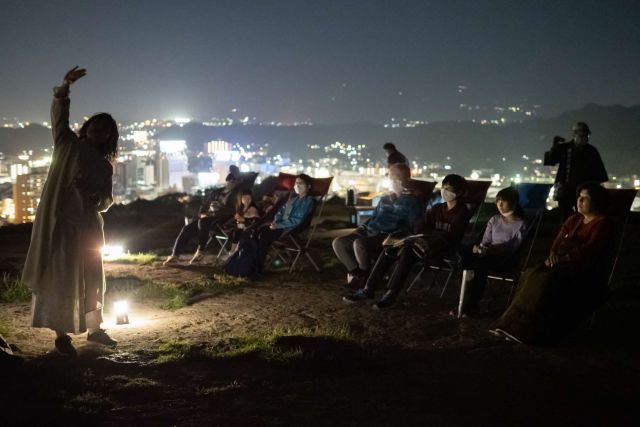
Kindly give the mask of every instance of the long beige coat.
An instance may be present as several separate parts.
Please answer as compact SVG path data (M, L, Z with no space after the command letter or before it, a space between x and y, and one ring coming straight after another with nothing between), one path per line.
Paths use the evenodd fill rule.
M52 162L37 210L22 279L33 290L32 311L32 327L45 327L64 332L80 333L86 330L85 314L93 311L100 323L105 283L101 251L104 242L102 212L112 204L112 166L95 148L85 141L80 141L77 136L69 127L69 91L66 85L54 89L54 98L51 108L51 115L54 146ZM97 201L88 197L88 191L78 188L77 182L86 182L92 193L97 194Z

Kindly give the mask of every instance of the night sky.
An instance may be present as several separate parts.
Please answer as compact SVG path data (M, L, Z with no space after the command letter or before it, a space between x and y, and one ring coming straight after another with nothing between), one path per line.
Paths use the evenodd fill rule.
M50 89L72 65L86 66L89 75L74 87L73 116L107 110L123 121L147 118L253 116L260 120L308 120L325 123L364 121L381 122L397 116L415 120L457 119L460 102L487 105L541 104L543 115L549 116L590 103L640 105L640 2L632 0L598 1L369 1L256 1L62 1L0 0L0 115L40 121L47 120ZM469 87L464 93L457 92L460 84Z

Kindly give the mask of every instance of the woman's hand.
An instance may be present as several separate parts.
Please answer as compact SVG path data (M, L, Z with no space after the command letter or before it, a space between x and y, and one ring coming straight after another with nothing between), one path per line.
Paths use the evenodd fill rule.
M76 66L70 70L65 74L64 79L64 83L68 84L69 85L73 84L74 82L83 77L86 75L86 69L81 69L80 70L78 66Z
M269 226L269 227L271 230L275 230L276 229L276 225L275 223L271 223Z
M554 267L559 264L560 260L560 258L553 252L551 252L545 261L545 265L549 267Z
M479 246L478 245L474 245L472 249L472 252L475 254L479 254L481 251Z

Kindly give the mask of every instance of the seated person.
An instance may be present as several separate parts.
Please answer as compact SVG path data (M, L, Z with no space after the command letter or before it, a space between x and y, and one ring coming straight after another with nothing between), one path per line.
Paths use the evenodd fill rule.
M314 206L314 198L308 194L313 180L311 177L305 174L301 174L296 177L294 188L295 196L291 197L276 213L272 222L268 224L264 224L256 231L257 247L257 269L259 274L262 271L268 250L271 244L279 238L287 231L293 230L297 227L312 213Z
M225 187L211 190L208 195L205 197L201 206L198 220L185 225L181 230L175 241L172 253L162 264L166 265L177 262L184 248L194 236L198 238L198 247L196 252L192 258L190 264L200 261L203 257L203 252L209 239L209 231L218 224L223 224L234 216L237 194L240 183L231 173L226 178Z
M230 236L231 246L229 255L233 255L236 251L238 247L238 243L242 234L248 233L252 232L254 228L259 222L261 218L261 213L253 200L253 195L251 190L243 189L238 195L236 206L236 212L233 219L230 222L228 232Z
M513 301L493 327L492 332L516 341L534 344L547 344L556 342L576 327L594 311L605 299L608 293L606 285L610 243L613 227L611 220L604 215L607 204L607 191L596 182L587 182L577 188L577 213L569 217L562 226L551 247L549 254L544 263L526 270L520 279L518 289Z
M391 166L389 173L391 184L391 192L383 197L376 207L373 215L369 221L357 229L351 234L334 239L332 243L335 254L347 269L347 284L352 286L356 283L362 287L369 274L372 257L376 256L382 248L382 243L390 233L397 232L412 233L421 213L421 204L416 196L405 188L410 180L410 170L408 166L399 163Z
M463 268L469 271L463 276L469 282L466 287L465 298L463 305L463 314L474 313L483 295L489 271L507 271L513 268L514 255L520 246L526 234L526 225L524 219L524 213L519 204L519 193L514 187L508 187L499 191L496 196L496 205L499 213L491 217L487 224L480 244L464 249L462 253ZM457 307L450 314L457 315Z
M375 290L382 284L385 274L396 261L396 266L389 280L388 289L381 300L374 306L379 309L389 307L394 303L413 265L420 260L429 263L435 262L439 263L445 257L454 255L458 249L470 217L469 212L465 204L459 200L465 192L466 186L466 180L459 175L451 174L445 177L442 183L441 195L445 202L434 205L426 214L424 220L417 228L418 234L398 241L386 247L379 257L364 287L354 293L343 298L346 303L353 303L374 298Z

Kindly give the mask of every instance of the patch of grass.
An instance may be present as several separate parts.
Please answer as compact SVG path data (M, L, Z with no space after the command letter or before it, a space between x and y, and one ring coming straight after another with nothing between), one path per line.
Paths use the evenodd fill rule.
M166 301L161 304L161 308L168 310L176 310L190 304L192 300L200 295L212 296L238 289L247 283L244 279L240 279L232 276L215 274L211 279L203 279L179 284L173 283L164 283L145 281L139 288L135 290L135 297L139 299L162 299Z
M4 336L8 335L11 331L11 328L9 322L4 316L0 316L0 335Z
M148 378L142 377L129 377L125 375L112 375L104 378L104 382L117 386L122 389L147 388L151 388L158 387L161 385L155 381Z
M31 299L31 290L23 283L18 275L9 273L3 273L0 279L0 302L10 303L11 302L29 302Z
M227 391L241 389L246 387L238 382L237 378L233 382L219 386L201 387L197 389L196 394L202 396L207 396L222 393Z
M185 340L173 340L160 345L155 362L159 364L178 361L207 359L211 360L228 359L256 356L266 361L286 364L315 356L311 354L307 354L302 348L294 346L281 346L278 342L287 337L296 338L316 338L334 342L344 342L349 340L350 334L347 327L333 329L315 328L275 328L265 333L259 334L248 334L236 336L227 336L213 345L193 344Z
M89 414L97 414L105 410L114 406L113 402L106 397L96 393L90 392L86 392L78 395L71 399L65 407L67 410Z
M147 264L158 260L159 258L157 254L153 253L126 253L121 255L113 257L105 257L104 260L106 262L114 262L130 264Z

